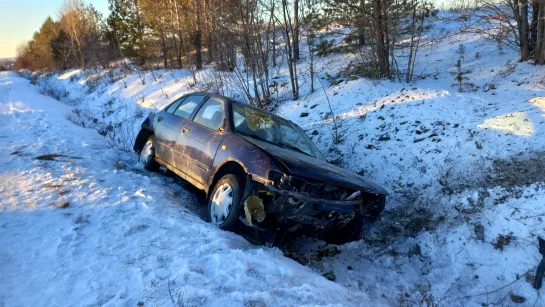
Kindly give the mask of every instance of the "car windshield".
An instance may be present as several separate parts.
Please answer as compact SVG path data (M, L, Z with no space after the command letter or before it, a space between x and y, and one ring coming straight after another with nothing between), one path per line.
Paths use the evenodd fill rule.
M287 120L266 113L254 108L233 103L233 116L235 131L246 136L257 139L302 153L318 159L325 160L320 152L304 132L296 125Z

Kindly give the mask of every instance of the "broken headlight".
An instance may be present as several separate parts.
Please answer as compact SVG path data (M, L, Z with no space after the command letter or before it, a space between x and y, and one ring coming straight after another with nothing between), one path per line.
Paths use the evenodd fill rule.
M283 178L287 176L284 173L272 170L268 172L268 180L272 181L273 183L277 185L281 180Z

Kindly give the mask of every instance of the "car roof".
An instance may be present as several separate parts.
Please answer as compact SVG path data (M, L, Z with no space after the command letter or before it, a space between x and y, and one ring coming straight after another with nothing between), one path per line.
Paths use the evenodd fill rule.
M241 102L231 98L218 94L210 92L199 91L186 94L187 95L197 95L195 94L201 95L205 95L218 98L223 99L231 103L233 103L241 105L255 109L272 116L280 118L287 121L291 122L291 121L278 115L258 107L254 106L250 104Z

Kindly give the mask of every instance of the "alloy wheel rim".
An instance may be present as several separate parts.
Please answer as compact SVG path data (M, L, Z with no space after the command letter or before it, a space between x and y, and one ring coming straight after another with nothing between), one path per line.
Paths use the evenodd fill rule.
M233 203L233 190L231 186L227 183L223 183L216 190L212 199L212 203L210 209L210 213L211 221L214 225L219 226L223 224L227 218L232 209Z

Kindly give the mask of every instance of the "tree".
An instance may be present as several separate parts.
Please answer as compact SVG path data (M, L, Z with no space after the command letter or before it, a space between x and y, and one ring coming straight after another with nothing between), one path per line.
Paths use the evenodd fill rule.
M138 58L142 64L145 62L146 52L144 37L147 26L139 8L137 0L109 0L109 6L110 14L107 19L108 31L106 35L108 40L118 55L131 58Z
M34 35L32 40L31 47L35 55L33 59L33 66L38 67L49 69L53 69L55 66L52 55L51 44L51 39L55 37L58 33L60 29L59 23L54 22L49 16L47 18L40 28L39 32Z
M91 5L87 6L82 0L66 0L59 10L60 26L64 34L68 36L71 47L69 49L71 53L67 59L76 60L78 63L72 62L66 63L72 67L77 67L84 68L96 65L100 60L104 60L103 54L110 54L102 52L103 48L107 42L105 32L106 24L103 23L101 14Z
M55 68L55 63L53 57L51 46L51 40L56 36L60 29L59 24L55 22L48 16L38 31L34 33L33 38L28 42L20 46L17 50L17 54L20 59L17 63L18 68L25 68L35 70L51 70Z
M528 0L478 0L476 4L483 9L475 12L474 16L481 25L478 27L468 27L468 31L473 31L480 34L484 37L501 43L518 51L520 55L520 60L524 61L532 59L538 64L545 64L544 33L544 25L545 7L544 0L534 0L531 4L533 14L529 14L529 4Z
M299 43L300 39L299 18L300 13L299 4L299 0L293 0L294 5L293 6L294 21L292 34L293 38L293 45L294 61L298 61L300 57Z
M61 29L56 37L51 40L51 46L53 59L55 62L57 67L63 70L68 69L72 65L73 61L73 52L72 47L73 45L68 34L63 30Z
M164 68L168 67L169 54L168 53L168 39L171 32L171 26L168 22L169 12L168 0L141 0L139 3L141 9L144 17L147 23L153 32L153 40L159 46L163 61Z
M539 7L537 17L538 21L537 24L537 38L536 40L534 56L536 63L541 64L545 64L545 0L539 0Z
M66 0L59 10L60 21L62 30L70 37L71 46L73 51L77 56L79 61L79 65L81 68L85 68L85 59L83 51L83 42L87 25L83 15L84 13L84 4L82 0Z
M290 33L293 34L292 29L291 18L290 12L287 0L282 0L283 26L284 27L283 31L285 36L285 40L286 52L288 59L288 65L291 85L293 98L295 100L299 100L299 90L297 74L297 63L294 56L293 49L293 36L292 34L290 38Z
M195 5L196 9L195 12L196 16L195 29L195 41L194 41L196 49L196 68L200 70L201 68L202 70L202 31L201 33L202 28L201 21L202 9L202 5L201 0L195 0Z
M301 11L302 19L302 25L307 34L308 57L307 55L310 77L310 91L312 94L315 90L314 82L315 76L315 68L314 61L316 56L315 53L315 42L316 34L318 27L318 23L320 19L317 5L316 0L305 0L303 7Z
M364 0L324 0L324 14L327 19L347 27L352 27L357 30L352 35L360 46L365 45L366 41L367 32L369 32L369 24L367 20L370 19L369 13L370 9L370 4Z

